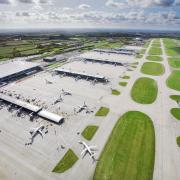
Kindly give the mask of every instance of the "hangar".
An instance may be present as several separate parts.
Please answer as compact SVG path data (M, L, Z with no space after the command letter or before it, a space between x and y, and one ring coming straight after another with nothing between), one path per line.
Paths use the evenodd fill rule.
M13 61L9 62L0 64L0 82L6 82L11 81L15 79L35 73L41 70L41 68L39 64L37 63L22 61Z

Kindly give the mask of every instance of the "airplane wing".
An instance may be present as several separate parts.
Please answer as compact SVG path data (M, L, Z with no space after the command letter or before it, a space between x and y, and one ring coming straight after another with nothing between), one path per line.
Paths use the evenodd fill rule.
M83 157L82 155L82 159L86 156L87 152L88 151L85 151Z
M98 150L96 146L89 146L90 150L95 151L97 151Z
M43 139L43 134L41 130L38 131L39 133L42 137Z
M81 153L82 156L85 152L86 154L87 149L84 149Z

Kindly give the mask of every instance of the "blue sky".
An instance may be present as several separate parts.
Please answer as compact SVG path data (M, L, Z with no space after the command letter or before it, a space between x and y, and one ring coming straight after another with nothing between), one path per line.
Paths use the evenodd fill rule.
M142 29L180 29L180 0L0 0L0 28L69 28L99 28Z

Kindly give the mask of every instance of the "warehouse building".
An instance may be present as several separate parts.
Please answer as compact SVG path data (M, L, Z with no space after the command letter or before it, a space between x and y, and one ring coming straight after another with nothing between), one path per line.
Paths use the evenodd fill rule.
M9 62L0 64L0 83L5 82L7 82L15 80L20 78L23 77L33 74L41 70L41 68L39 64L37 63L28 62L24 61L13 61Z

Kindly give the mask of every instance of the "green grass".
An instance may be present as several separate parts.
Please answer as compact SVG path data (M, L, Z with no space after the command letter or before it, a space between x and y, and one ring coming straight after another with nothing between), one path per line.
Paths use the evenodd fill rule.
M117 122L107 142L98 162L96 167L94 176L93 180L152 180L153 176L154 165L155 153L155 134L153 124L151 119L145 114L141 112L135 111L129 111L122 116Z
M174 68L180 68L180 58L169 58L168 61L170 66Z
M140 54L144 54L146 51L146 49L142 49L141 51L140 49Z
M151 61L163 61L163 58L160 56L148 56L145 58Z
M158 91L158 87L156 81L150 78L143 77L138 79L137 79L134 84L131 91L131 96L133 100L139 103L144 104L150 104L154 102L156 100Z
M180 71L173 71L169 77L168 78L166 82L168 87L175 90L180 91L180 82L179 84L180 80Z
M157 48L151 47L148 53L150 54L148 55L161 55L162 53L162 52L161 48Z
M78 158L71 149L69 149L64 156L59 162L53 170L52 172L61 173L62 173L66 171L72 167L76 162L78 159Z
M160 41L159 43L154 43L153 42L152 47L159 48L161 47Z
M166 54L169 56L179 56L180 54L180 47L178 46L177 45L174 39L169 39L167 38L163 40L165 46Z
M180 108L172 108L171 110L171 114L178 120L180 120Z
M139 59L143 57L143 55L141 54L137 54L136 57L137 58Z
M158 76L163 74L165 70L164 65L160 64L161 63L150 62L145 62L142 66L141 68L141 72L145 74L151 75Z
M109 108L103 107L102 107L96 112L95 116L107 116L107 115L109 112Z
M122 76L124 77L120 77L123 79L130 79L130 76Z
M55 62L50 64L49 63L48 68L56 68L62 65L62 62Z
M180 136L176 138L177 145L180 147Z
M116 90L117 89L112 89L112 95L120 95L120 91Z
M171 99L176 101L180 101L180 95L171 95L170 97Z
M119 82L119 85L122 86L127 86L127 82Z
M92 139L98 129L98 126L90 125L91 126L87 126L81 134L85 139L90 140Z

